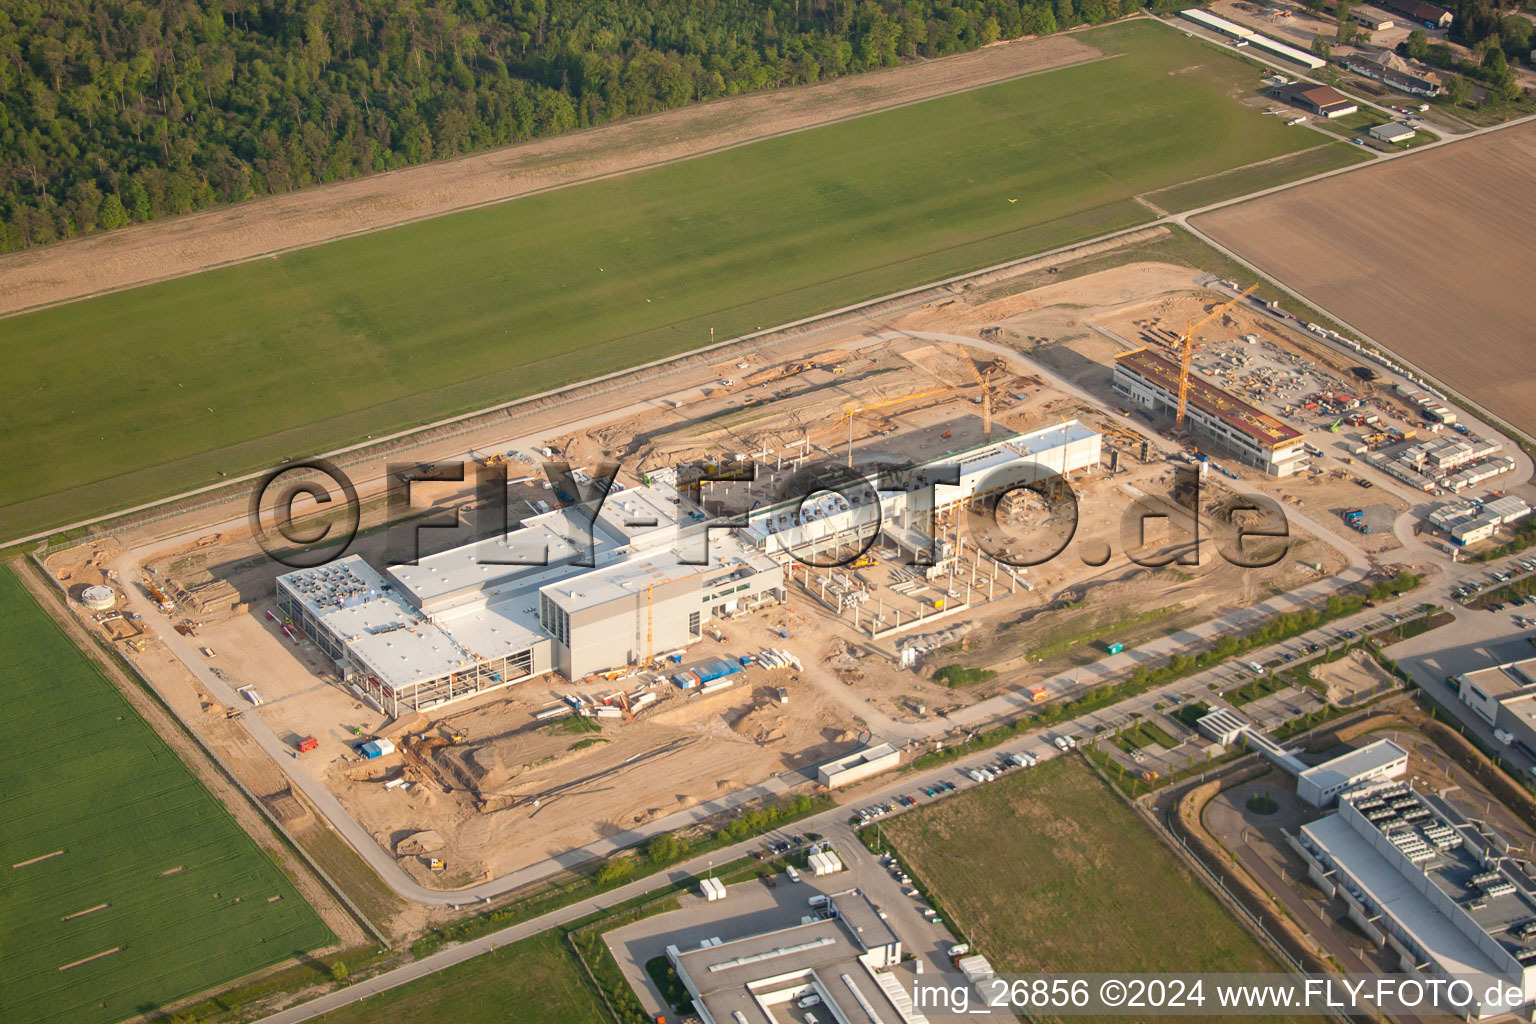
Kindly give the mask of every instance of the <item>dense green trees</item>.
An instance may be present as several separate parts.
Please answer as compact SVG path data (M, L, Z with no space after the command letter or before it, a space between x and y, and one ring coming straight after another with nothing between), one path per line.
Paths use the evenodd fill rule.
M1117 18L1129 0L14 0L0 6L0 251L326 181L342 179L728 94L806 82L974 48L998 40Z

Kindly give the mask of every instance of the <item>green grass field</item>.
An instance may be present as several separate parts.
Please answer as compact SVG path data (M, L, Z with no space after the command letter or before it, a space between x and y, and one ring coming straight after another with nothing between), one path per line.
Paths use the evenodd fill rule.
M10 570L0 569L0 681L6 695L0 719L0 821L0 1015L0 1020L44 1024L107 1024L146 1011L335 941L333 936L281 871L28 594ZM114 954L65 970L60 967L117 948ZM23 867L13 866L57 851L64 853ZM65 921L65 917L106 904L102 909Z
M1000 973L1051 972L1267 972L1280 970L1276 962L1095 775L1074 759L1061 758L886 822L881 831L917 879L942 903L943 912Z
M1163 24L1137 19L1080 34L1108 58L670 165L14 318L5 324L0 457L17 467L0 512L0 535L16 536L381 433L688 350L722 338L1147 221L1154 214L1132 197L1315 146L1316 139L1236 101L1257 86L1258 69Z
M465 1022L515 1021L519 1024L600 1024L609 1018L592 986L584 979L576 959L565 944L564 933L558 929L517 942L400 987L316 1018L319 1024L373 1024L378 1021Z
M1372 160L1372 154L1360 147L1337 143L1325 143L1268 162L1237 168L1147 194L1144 198L1160 208L1172 213L1184 212L1321 173ZM1292 131L1302 132L1306 130L1293 126Z

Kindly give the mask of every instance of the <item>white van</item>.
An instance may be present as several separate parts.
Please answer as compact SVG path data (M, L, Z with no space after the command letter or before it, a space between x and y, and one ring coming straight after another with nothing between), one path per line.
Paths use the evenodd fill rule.
M798 870L792 865L788 865L786 868L786 875L792 883L799 883L801 879Z
M819 894L810 897L808 900L808 905L813 908L825 907L829 901L826 895Z

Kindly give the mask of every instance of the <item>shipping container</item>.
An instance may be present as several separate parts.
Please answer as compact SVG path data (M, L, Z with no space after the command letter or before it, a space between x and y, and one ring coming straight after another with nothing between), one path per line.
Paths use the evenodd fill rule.
M374 759L394 753L396 749L395 744L386 738L365 742L359 749L363 756L368 759Z
M307 752L316 749L319 745L316 737L312 736L307 736L300 739L297 744L297 749L301 752Z

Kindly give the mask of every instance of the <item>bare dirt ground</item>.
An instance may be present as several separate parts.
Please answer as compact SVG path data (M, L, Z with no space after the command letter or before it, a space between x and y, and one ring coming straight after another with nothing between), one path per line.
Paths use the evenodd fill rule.
M805 666L797 673L750 669L736 687L711 697L687 697L664 681L652 686L659 699L632 722L604 718L591 728L542 726L531 717L559 693L584 692L600 698L620 684L539 679L489 696L477 706L449 708L446 719L385 722L335 683L334 667L311 643L292 643L267 616L279 565L262 556L243 526L210 511L166 542L163 523L54 555L48 567L70 587L92 581L127 548L158 584L187 597L175 616L146 615L147 649L136 657L254 791L301 829L309 809L284 789L283 774L154 636L195 615L195 645L210 647L227 684L258 683L265 703L250 710L289 742L313 734L320 747L303 755L356 819L422 883L451 889L543 860L846 751L870 735L880 735L1098 657L1106 630L1129 646L1315 578L1344 564L1325 538L1297 534L1293 554L1266 574L1242 573L1224 563L1157 571L1131 566L1121 554L1120 515L1138 497L1163 501L1177 481L1159 452L1143 464L1138 455L1147 425L1114 413L1106 363L1127 345L1114 333L1125 318L1186 315L1200 305L1194 269L1143 261L1030 290L1026 279L998 280L895 314L886 322L825 331L814 343L704 366L686 389L674 381L635 385L621 409L596 405L578 420L559 407L518 426L554 443L576 464L619 458L628 484L639 467L766 449L765 465L808 444L821 456L842 457L851 423L860 450L926 460L982 442L982 373L989 375L997 430L1024 430L1076 417L1094 425L1121 454L1119 473L1080 471L1081 530L1063 557L1022 574L1017 589L969 550L958 571L913 585L892 556L853 571L870 591L861 619L821 603L809 572L796 572L789 604L718 624L730 641L706 639L687 659L748 654L769 646L793 651ZM923 639L930 653L916 673L897 668L894 641L868 638L871 614L914 615L939 594L966 601L966 610L898 637ZM996 679L954 690L929 678L934 668L951 663L1004 670ZM382 731L406 749L378 762L361 762L352 748L359 736ZM454 506L474 500L472 482L436 484L414 499ZM384 565L387 534L360 534L351 550ZM1073 555L1098 542L1116 555L1102 568ZM491 452L507 444L506 426L474 443ZM364 528L383 519L382 501L363 507ZM1013 347L1039 362L993 361ZM1214 486L1205 502L1212 513L1226 492ZM871 406L851 421L839 418L848 406ZM446 871L429 872L431 855L448 861ZM420 832L437 832L430 842L401 842ZM1071 383L1053 381L1041 365L1060 371ZM973 348L951 339L988 337Z
M1097 58L1099 51L1071 37L1064 35L996 44L970 53L799 88L740 96L477 154L239 204L0 257L0 315L129 287L504 200L529 193L691 157L756 140Z
M1536 204L1529 202L1530 168L1536 159L1536 125L1526 124L1195 218L1194 225L1315 303L1369 333L1397 353L1519 428L1536 433L1536 402L1525 376L1510 370L1529 363L1528 300L1536 258Z
M1336 661L1317 664L1312 669L1312 676L1325 684L1328 702L1338 705L1352 702L1356 694L1370 691L1378 687L1392 685L1392 677L1366 652L1356 649Z

